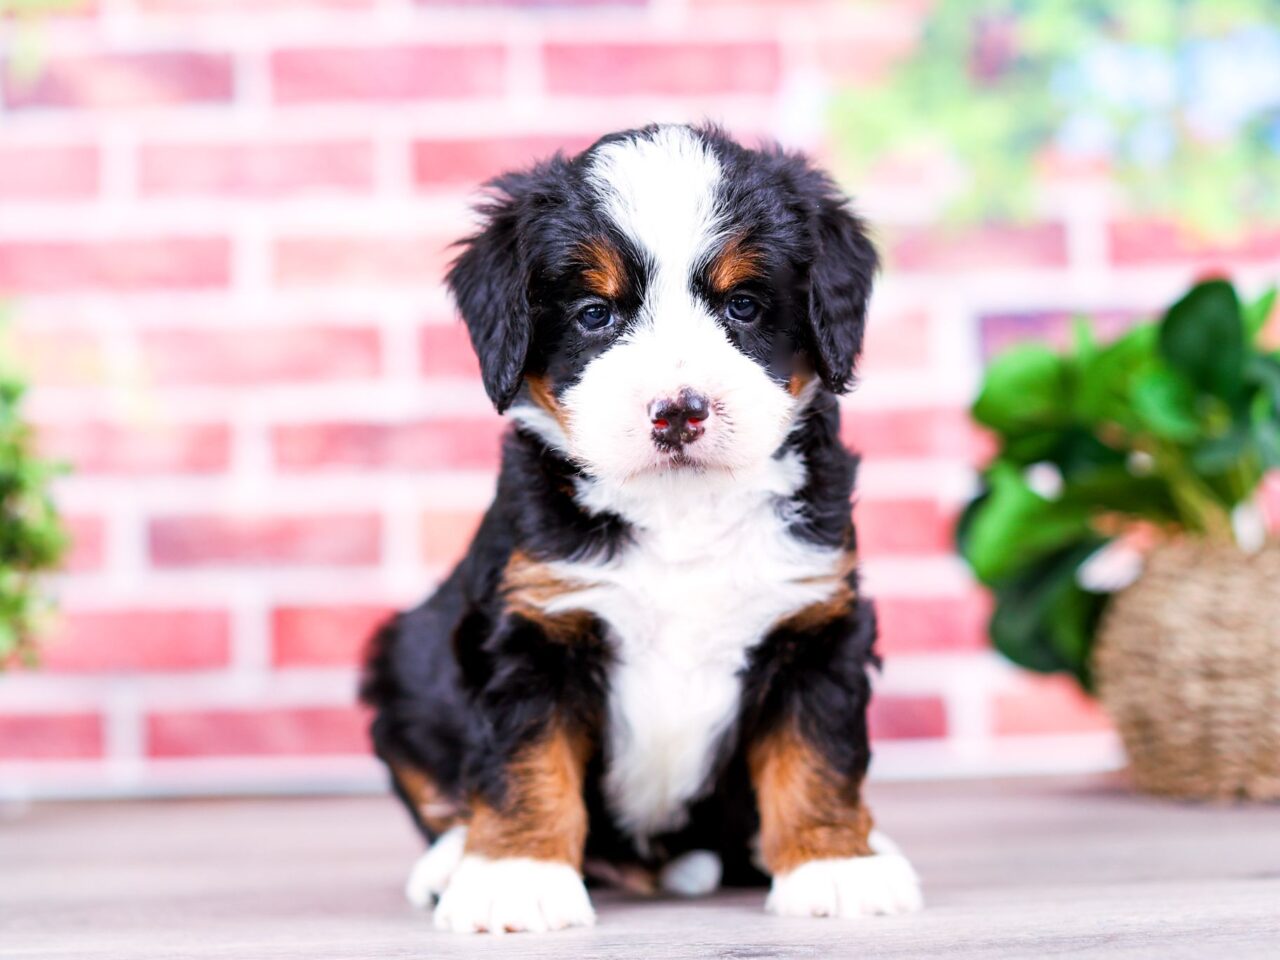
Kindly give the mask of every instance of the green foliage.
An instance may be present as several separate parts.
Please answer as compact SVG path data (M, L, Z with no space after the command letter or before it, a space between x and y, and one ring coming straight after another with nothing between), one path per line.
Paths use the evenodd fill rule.
M927 14L918 48L883 81L843 93L834 103L838 147L854 173L864 171L888 156L932 154L958 163L968 180L949 211L957 220L1032 217L1037 170L1051 156L1110 170L1125 188L1132 207L1168 214L1219 235L1234 232L1248 219L1264 221L1280 214L1280 121L1276 111L1274 62L1280 53L1280 27L1275 0L938 0Z
M16 662L31 664L37 659L34 635L46 606L38 589L38 575L57 566L68 540L49 495L49 482L60 468L40 460L34 452L31 430L21 417L21 404L25 390L22 381L10 372L0 372L0 670Z
M43 16L77 9L85 6L85 0L0 0L0 22L7 18L16 19L18 28L11 33L10 44L5 57L0 59L0 73L7 71L14 82L21 83L29 80L38 74L40 60L34 27Z
M995 433L999 452L982 473L981 491L965 511L958 533L959 549L980 581L992 589L998 604L990 626L993 642L1008 658L1037 671L1070 671L1087 687L1092 635L1108 597L1082 587L1080 567L1117 536L1140 522L1222 541L1233 539L1232 510L1252 498L1266 470L1280 467L1280 357L1258 342L1276 298L1274 289L1254 303L1243 306L1230 282L1212 279L1195 286L1156 323L1143 323L1108 345L1097 345L1087 321L1077 321L1074 346L1061 354L1039 344L1014 347L991 363L972 415Z

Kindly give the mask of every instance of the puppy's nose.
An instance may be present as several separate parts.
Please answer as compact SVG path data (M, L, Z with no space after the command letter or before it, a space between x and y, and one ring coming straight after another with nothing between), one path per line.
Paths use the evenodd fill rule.
M705 432L704 424L711 411L710 401L701 393L686 388L681 390L675 398L661 398L650 404L649 413L653 428L653 436L655 443L664 448L676 448L696 440Z

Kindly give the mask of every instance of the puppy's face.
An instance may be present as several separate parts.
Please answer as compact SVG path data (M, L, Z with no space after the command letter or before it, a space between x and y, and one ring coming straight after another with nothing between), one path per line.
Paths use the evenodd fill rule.
M484 231L470 240L449 278L481 362L487 389L500 410L517 400L520 417L596 476L622 482L641 475L674 470L741 470L767 460L783 442L798 409L816 389L845 389L861 342L865 304L875 266L875 252L829 181L795 156L745 150L715 131L671 126L609 136L572 161L558 158L529 172L497 179L498 200L482 209L488 219Z

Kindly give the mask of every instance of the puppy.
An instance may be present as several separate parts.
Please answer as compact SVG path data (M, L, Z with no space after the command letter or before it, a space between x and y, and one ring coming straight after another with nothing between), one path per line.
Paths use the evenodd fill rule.
M432 845L411 873L408 896L425 907L436 897L435 924L454 931L542 931L594 922L583 874L639 890L694 894L772 879L766 909L782 915L853 917L918 909L921 900L914 871L900 854L876 848L861 790L869 759L866 719L876 629L873 608L858 592L851 500L856 461L840 443L837 395L850 387L877 257L861 225L830 179L794 153L745 149L713 127L655 126L606 136L584 152L494 179L480 232L468 239L447 277L480 362L487 395L511 420L495 497L466 556L430 599L382 627L372 643L362 694L376 712L372 738L399 795Z

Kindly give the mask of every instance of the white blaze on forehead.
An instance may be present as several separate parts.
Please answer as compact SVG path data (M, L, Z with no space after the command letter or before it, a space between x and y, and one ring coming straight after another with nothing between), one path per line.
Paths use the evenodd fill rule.
M667 125L639 138L610 143L599 149L591 163L589 176L610 219L642 250L652 256L658 276L653 279L662 284L688 284L690 269L707 251L720 233L720 220L715 208L717 190L722 174L718 160L704 142L688 128Z
M588 364L580 380L564 396L571 453L599 476L622 482L661 465L665 455L655 452L648 410L653 401L688 388L710 398L712 412L703 437L684 454L700 464L732 470L744 469L766 460L783 441L795 403L758 363L739 350L709 306L695 295L692 285L694 271L724 240L729 225L717 207L717 193L723 174L716 156L697 134L685 127L671 126L600 147L590 162L589 177L604 212L647 260L649 269L638 316L608 350Z

